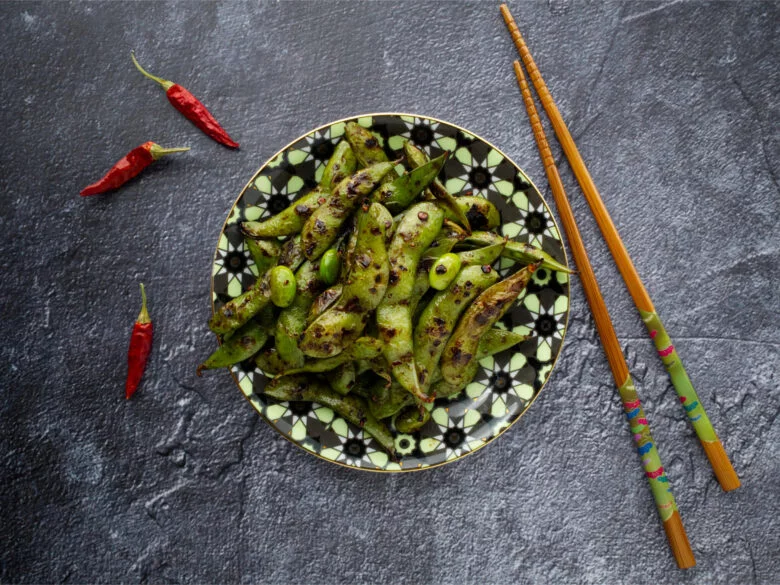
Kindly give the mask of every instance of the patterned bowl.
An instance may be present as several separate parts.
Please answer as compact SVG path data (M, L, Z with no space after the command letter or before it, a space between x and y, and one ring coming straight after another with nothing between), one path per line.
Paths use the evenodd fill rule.
M498 325L531 337L508 351L481 360L481 370L461 395L452 399L436 399L430 422L413 435L394 432L399 461L392 461L370 436L329 409L315 403L278 402L262 395L267 379L251 360L231 368L231 374L241 391L263 418L285 438L321 458L348 467L387 472L411 471L451 462L477 450L499 436L526 411L542 389L560 353L568 318L569 290L568 274L539 269L523 295ZM212 277L213 310L244 291L254 282L257 272L239 229L239 223L277 213L315 186L348 121L354 120L379 136L391 159L398 157L406 138L435 158L446 150L452 153L439 177L454 195L467 191L491 200L502 214L502 234L543 248L562 264L567 262L556 223L541 194L519 167L490 143L457 126L429 117L404 114L374 114L337 121L313 130L278 152L255 173L237 199L223 227L214 257ZM506 277L514 263L502 259L498 271Z

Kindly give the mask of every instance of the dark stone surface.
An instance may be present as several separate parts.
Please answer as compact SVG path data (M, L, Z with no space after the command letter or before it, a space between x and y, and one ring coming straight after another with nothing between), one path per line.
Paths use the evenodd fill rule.
M196 379L195 366L216 345L207 328L210 263L220 227L239 190L261 163L286 143L319 124L361 112L406 111L434 115L475 131L509 153L545 190L546 183L510 66L516 54L494 3L0 3L1 68L0 216L3 276L0 411L0 578L2 582L502 583L506 582L773 583L780 573L780 439L778 382L780 253L778 27L780 4L752 2L580 3L554 0L511 7L745 485L730 495L719 490L566 164L561 171L671 478L699 566L684 573L676 570L635 454L578 280L573 283L572 319L563 354L542 397L513 429L479 455L418 475L385 476L343 470L299 451L261 422L225 373ZM204 137L169 106L159 89L136 73L128 57L132 47L149 70L184 84L202 98L243 147L231 152ZM149 139L168 146L190 144L193 152L160 162L126 188L110 196L81 199L77 192L129 149ZM122 397L128 330L138 312L138 280L146 282L156 329L155 353L136 399L128 403Z

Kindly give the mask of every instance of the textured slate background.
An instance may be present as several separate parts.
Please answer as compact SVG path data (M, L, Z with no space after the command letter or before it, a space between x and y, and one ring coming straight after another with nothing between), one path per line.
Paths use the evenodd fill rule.
M778 181L779 138L778 3L583 3L553 0L510 4L552 91L745 485L729 495L719 489L566 165L560 167L672 481L699 566L684 573L675 568L636 457L579 283L574 281L570 328L561 359L540 399L503 439L459 463L420 474L385 476L354 472L321 461L293 447L260 420L225 372L196 379L194 366L216 346L207 329L210 263L221 224L241 187L266 158L310 128L344 116L375 111L409 111L437 116L477 132L507 152L543 187L546 183L510 66L516 55L494 3L1 3L0 10L2 127L0 189L2 328L0 406L0 582L25 582L497 583L501 582L772 583L780 573L780 397L778 391L780 251ZM243 147L229 152L202 135L167 104L162 92L135 72L128 57L132 47L151 71L182 83L205 101ZM165 160L113 196L81 199L77 192L129 149L149 139L168 145L190 144L193 152ZM137 281L146 282L157 328L155 352L136 400L122 398L128 330L138 312Z

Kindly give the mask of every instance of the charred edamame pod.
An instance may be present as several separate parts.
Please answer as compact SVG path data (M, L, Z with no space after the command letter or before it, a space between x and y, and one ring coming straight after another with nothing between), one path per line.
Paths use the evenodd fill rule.
M449 213L453 216L455 221L464 227L467 232L471 231L469 220L464 212L456 202L455 199L437 178L429 185L429 192L433 198L439 200ZM427 154L413 145L408 141L406 141L403 148L407 161L413 170L427 163L430 160Z
M393 416L403 408L414 404L414 398L409 392L396 382L388 385L380 377L369 389L368 406L374 416L378 419L382 419Z
M330 387L339 394L345 396L349 393L354 385L356 378L356 370L353 362L346 362L336 367L333 371L329 372L328 381Z
M393 213L399 212L409 206L437 176L446 161L448 153L444 154L409 172L404 174L390 182L385 183L374 192L373 200L383 204Z
M370 360L380 355L382 351L382 343L378 339L370 337L360 337L342 352L334 357L321 359L310 360L300 367L285 371L280 375L290 375L302 373L320 373L333 370L347 363L357 360Z
M507 330L494 327L487 331L480 340L476 357L477 362L486 357L494 355L512 347L528 339L528 336L523 335ZM440 369L438 367L431 373L431 389L430 393L437 398L450 398L461 392L471 381L471 379L466 380L463 384L451 384L443 380Z
M462 385L472 379L478 367L476 356L480 338L505 313L527 286L533 273L539 267L540 261L522 269L506 279L488 288L476 299L466 311L449 340L441 356L440 367L444 380L453 385Z
M306 322L308 326L335 303L341 296L343 289L343 285L339 284L327 289L314 299L314 301L309 310Z
M274 380L265 386L264 393L268 396L283 401L298 401L315 402L332 409L348 421L360 427L374 438L393 457L395 453L393 437L385 424L378 420L371 413L364 399L353 395L342 396L322 383L304 375L284 377Z
M257 279L253 286L239 296L232 299L216 310L209 321L209 327L214 333L221 334L231 333L246 323L255 315L271 302L270 278L267 272L265 275Z
M368 195L378 183L392 168L393 164L388 162L383 162L371 166L356 173L343 181L335 187L329 199L310 216L304 225L301 233L304 252L306 257L311 260L319 258L337 239L340 227L362 199Z
M425 389L431 385L431 372L438 363L458 320L472 300L496 283L499 279L499 274L488 266L468 266L461 270L454 281L444 290L437 293L421 313L414 332L414 355L421 386Z
M382 301L377 308L376 317L381 337L385 344L384 353L395 377L402 386L421 400L429 401L428 397L421 391L414 362L413 341L412 312L409 301L414 285L420 258L439 232L443 222L443 212L435 203L423 202L409 208L397 228L388 252L391 266L387 290Z
M389 212L380 204L374 203L367 207L367 201L361 209L358 221L358 236L347 279L338 301L309 325L304 333L300 347L307 356L323 358L336 355L360 336L368 320L369 313L375 309L385 294L388 284L389 267L388 254L385 245L385 229L391 218Z
M505 248L506 242L502 242L480 248L476 248L472 250L466 250L458 252L457 255L461 262L462 266L476 266L492 265L501 254Z
M263 221L249 221L241 223L241 228L244 234L251 238L265 238L292 235L300 232L307 218L322 204L327 200L333 187L355 172L357 162L350 146L346 141L341 141L336 147L323 172L322 178L317 186L308 193L300 197L284 210Z
M245 243L256 266L258 271L258 277L262 276L276 264L281 251L281 243L271 240L255 240L247 238Z
M424 408L413 405L404 408L397 416L394 423L397 430L402 433L414 433L427 423L431 416L431 412Z
M486 198L475 196L462 195L454 198L455 204L468 219L472 230L489 230L498 227L501 223L500 215L495 205ZM448 208L446 215L449 219L458 221L458 217Z
M367 129L354 122L347 122L345 129L345 137L352 149L358 162L361 167L367 167L382 162L387 162L389 159L382 146L379 139ZM383 182L389 182L395 180L398 176L395 170L392 170L384 177Z
M556 271L568 273L573 272L564 265L558 262L547 253L528 244L519 242L512 240L507 240L506 246L502 252L502 256L506 257L525 264L529 264L541 261L541 267ZM505 239L504 237L489 231L475 231L465 239L466 243L471 245L486 246L496 244Z
M293 272L297 270L306 258L305 257L303 249L301 235L297 234L288 240L284 242L278 260L278 264L290 268Z
M208 357L204 363L198 366L196 373L200 377L203 370L227 367L245 360L249 358L259 351L268 339L268 333L263 327L251 320L234 334L228 341L224 341L220 347Z
M275 347L270 347L258 353L255 357L255 365L264 373L272 376L284 370L287 366L280 356Z

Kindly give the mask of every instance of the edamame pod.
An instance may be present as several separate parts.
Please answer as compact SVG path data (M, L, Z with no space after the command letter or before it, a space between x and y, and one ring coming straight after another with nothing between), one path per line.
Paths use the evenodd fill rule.
M386 162L389 160L378 138L367 129L354 122L347 122L345 129L345 137L352 149L358 162L361 167L368 167L377 163ZM388 173L383 182L389 182L396 179L398 175L394 169Z
M439 157L379 187L373 194L373 200L383 204L393 213L399 212L409 206L437 176L447 159L448 152Z
M308 312L316 295L323 289L323 284L319 276L316 264L306 260L296 272L296 295L291 305L280 312L276 325L275 345L281 358L292 368L303 367L305 357L298 345L298 339L305 329Z
M476 360L478 362L486 357L494 355L512 347L517 344L527 340L528 336L523 335L507 330L496 328L494 327L486 332L480 340L477 353ZM451 398L461 392L472 380L471 378L461 385L454 385L443 380L440 369L438 367L433 370L431 377L431 389L430 393L437 398Z
M380 377L369 389L369 399L367 400L369 408L374 416L378 419L382 419L393 416L403 408L414 404L414 399L412 395L396 382L392 384L388 385Z
M296 282L294 273L287 266L276 266L269 272L269 279L271 300L276 307L284 308L289 306L294 300L296 293Z
M196 373L200 377L203 370L227 367L245 360L259 351L268 339L268 334L264 328L254 322L250 321L234 334L229 341L224 341L220 347L208 357L206 361L197 367Z
M327 200L330 191L318 185L297 199L287 208L263 221L246 221L241 223L241 231L246 237L256 239L293 235L300 232L306 220L317 208Z
M566 266L558 262L547 253L528 244L519 242L512 240L507 240L506 246L502 252L502 256L527 264L542 261L541 267L552 270L568 273L573 273ZM506 238L492 232L484 231L474 231L471 235L466 238L465 242L472 245L487 246L499 243Z
M457 254L461 262L462 266L477 266L492 265L501 254L505 248L506 242L499 243L471 250L460 251Z
M303 375L280 378L272 381L265 387L264 392L267 396L282 401L297 401L316 402L331 409L348 421L356 425L372 436L391 456L395 455L393 437L385 424L375 418L371 413L365 401L361 398L353 395L341 396L321 382Z
M307 356L323 358L335 356L360 336L368 320L369 313L375 309L385 294L389 279L389 266L387 250L385 248L385 233L387 222L392 220L390 214L381 204L373 203L369 207L363 206L358 219L358 235L351 265L339 300L309 325L304 333L300 347Z
M255 240L246 238L245 243L256 266L258 271L258 277L262 276L276 264L281 251L281 246L278 242L271 240Z
M300 232L307 218L312 214L314 210L326 201L333 187L355 172L357 164L354 154L346 141L341 141L336 147L323 172L322 178L317 186L308 193L300 197L284 210L263 221L250 221L241 223L241 228L244 234L251 238L262 238L283 236L296 234Z
M373 165L356 173L349 178L342 181L333 191L329 199L310 216L304 225L301 233L304 252L306 257L311 260L319 258L337 239L340 227L362 199L370 193L382 178L392 169L393 163L386 162Z
M355 155L347 141L341 140L337 145L323 171L319 186L330 192L337 185L346 178L354 174L357 169L357 161Z
M396 379L403 387L421 400L430 401L422 391L418 381L414 358L412 338L413 333L412 320L412 312L409 302L414 286L419 260L440 231L443 221L443 212L435 203L423 202L410 207L399 224L388 251L391 266L387 290L382 301L377 308L376 318L381 337L385 344L384 354Z
M412 405L405 408L397 415L394 425L399 432L409 434L417 431L429 421L432 413L429 410Z
M309 310L306 322L308 326L335 303L340 298L343 289L343 285L339 284L330 288L329 288L317 297L315 299Z
M209 321L209 327L215 334L226 334L236 330L247 322L271 302L270 278L267 272L255 282L253 286L239 296L232 299L216 310Z
M289 267L293 272L297 270L306 258L304 254L301 236L299 233L283 243L277 264Z
M457 205L455 199L438 179L434 179L429 187L428 191L432 197L440 201L449 213L451 213L455 221L463 226L468 233L472 230L465 212ZM411 168L415 169L427 163L430 160L427 154L413 145L409 141L405 141L403 149L404 153Z
M497 271L488 267L469 266L462 269L450 286L436 294L421 313L414 332L414 355L421 387L425 389L431 385L431 372L438 363L458 320L472 300L497 282L499 278Z
M525 267L508 278L488 288L476 299L466 311L449 340L441 357L440 366L444 380L454 385L462 385L472 379L478 367L475 357L477 352L480 337L506 312L525 289L533 273L539 267L540 261Z
M498 227L501 223L500 215L495 205L486 198L475 196L462 195L454 198L455 203L461 211L468 219L472 230L489 230ZM446 215L449 219L458 221L458 217L448 208Z
M437 258L446 253L452 250L454 246L465 239L467 235L465 231L452 221L445 218L443 224L442 228L434 241L424 253L424 258Z
M272 347L262 351L255 356L255 365L265 374L271 376L275 375L282 371L287 367L285 362L280 357L276 348Z
M382 344L380 340L369 337L361 337L339 354L330 358L311 360L307 362L301 367L284 371L280 375L290 375L302 373L319 373L331 371L347 363L357 360L370 360L380 355L382 351Z
M448 287L457 275L461 268L462 262L458 255L449 252L444 254L435 260L429 271L429 282L431 287L440 291Z

